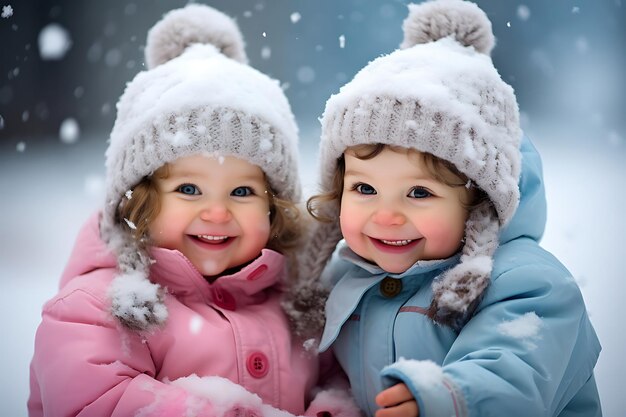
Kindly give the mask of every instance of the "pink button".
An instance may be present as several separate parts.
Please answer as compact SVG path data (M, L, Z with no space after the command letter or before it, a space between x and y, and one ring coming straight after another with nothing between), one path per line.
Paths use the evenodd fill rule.
M253 281L259 278L267 271L268 267L268 266L264 264L262 265L261 265L247 276L247 280L252 281Z
M213 293L213 301L218 307L223 308L229 310L236 310L236 302L233 296L227 291L223 289L218 287L214 287L212 291Z
M246 363L248 372L250 373L250 375L256 378L262 378L268 373L269 369L269 365L267 357L263 353L259 352L254 352L249 355Z

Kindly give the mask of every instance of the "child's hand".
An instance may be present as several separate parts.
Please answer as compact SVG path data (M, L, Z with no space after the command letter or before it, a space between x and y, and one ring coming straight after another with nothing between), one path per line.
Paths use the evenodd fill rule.
M405 384L400 383L379 393L375 399L377 405L383 408L376 411L375 417L415 417L419 416L419 409L416 401Z

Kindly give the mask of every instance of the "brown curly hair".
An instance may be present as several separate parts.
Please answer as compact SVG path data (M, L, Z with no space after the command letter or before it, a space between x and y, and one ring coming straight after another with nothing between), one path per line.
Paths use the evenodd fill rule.
M420 157L428 174L435 180L452 187L466 187L470 180L450 162L439 158L431 154L398 146L378 143L358 145L345 149L354 153L356 157L362 160L371 159L378 155L386 148L396 152L405 152L416 157ZM329 205L340 206L344 185L345 159L343 155L337 160L337 167L331 182L331 189L327 192L312 196L307 200L306 207L311 216L321 222L331 222L335 220L320 214L323 206ZM470 187L469 200L461 202L467 211L477 206L488 198L486 194L476 186Z

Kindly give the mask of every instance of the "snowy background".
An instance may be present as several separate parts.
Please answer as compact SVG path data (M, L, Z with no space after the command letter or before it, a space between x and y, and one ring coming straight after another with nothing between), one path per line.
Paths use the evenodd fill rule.
M28 395L28 366L32 353L33 338L43 302L55 293L57 282L80 225L101 202L106 140L115 118L115 103L127 81L143 68L143 47L147 30L167 10L187 4L183 0L73 1L0 0L0 237L0 333L5 340L0 346L0 409L5 416L26 417L25 403ZM625 258L626 154L626 7L621 0L521 1L484 0L476 2L489 14L498 42L492 56L504 79L514 86L523 112L523 126L542 154L549 203L548 224L542 244L560 258L580 284L603 349L596 371L605 417L624 417L626 403L621 386L626 370L625 310L626 278L620 261ZM247 51L252 65L281 81L301 127L301 174L308 194L315 189L318 122L325 100L372 58L391 51L402 41L401 23L406 15L406 1L344 0L224 0L206 2L237 18L247 43Z

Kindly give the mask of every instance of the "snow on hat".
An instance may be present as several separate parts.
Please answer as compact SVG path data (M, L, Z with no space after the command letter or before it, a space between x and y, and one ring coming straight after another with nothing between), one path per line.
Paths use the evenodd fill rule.
M181 157L199 153L236 157L261 167L278 198L296 202L301 198L297 162L298 130L289 104L278 82L247 65L243 39L236 23L223 13L205 5L191 4L186 7L168 12L148 33L145 57L149 69L138 74L127 86L117 105L118 112L106 154L106 202L101 222L101 235L116 254L120 273L111 287L112 312L127 327L142 331L165 322L167 314L163 301L163 290L147 279L150 263L149 255L139 247L127 228L116 220L116 213L127 192L143 179L165 164Z
M471 315L489 283L493 256L498 244L498 232L513 216L519 201L518 180L521 166L519 112L513 89L501 79L489 56L495 42L490 23L485 13L474 3L460 0L435 0L409 6L409 14L403 25L404 39L400 49L372 61L327 101L321 122L322 130L320 149L321 193L331 191L338 159L347 148L355 145L380 143L408 148L428 153L451 163L487 194L493 206L476 208L470 213L465 230L465 241L460 263L446 272L433 283L433 299L429 310L431 318L439 323L459 329ZM309 242L310 253L303 259L301 269L309 271L311 277L318 277L341 236L338 223L339 206L322 207L321 215L337 220L328 224L320 224ZM309 282L296 289L294 306L311 304L300 299L323 292L319 283ZM310 326L318 325L324 319L308 311Z

